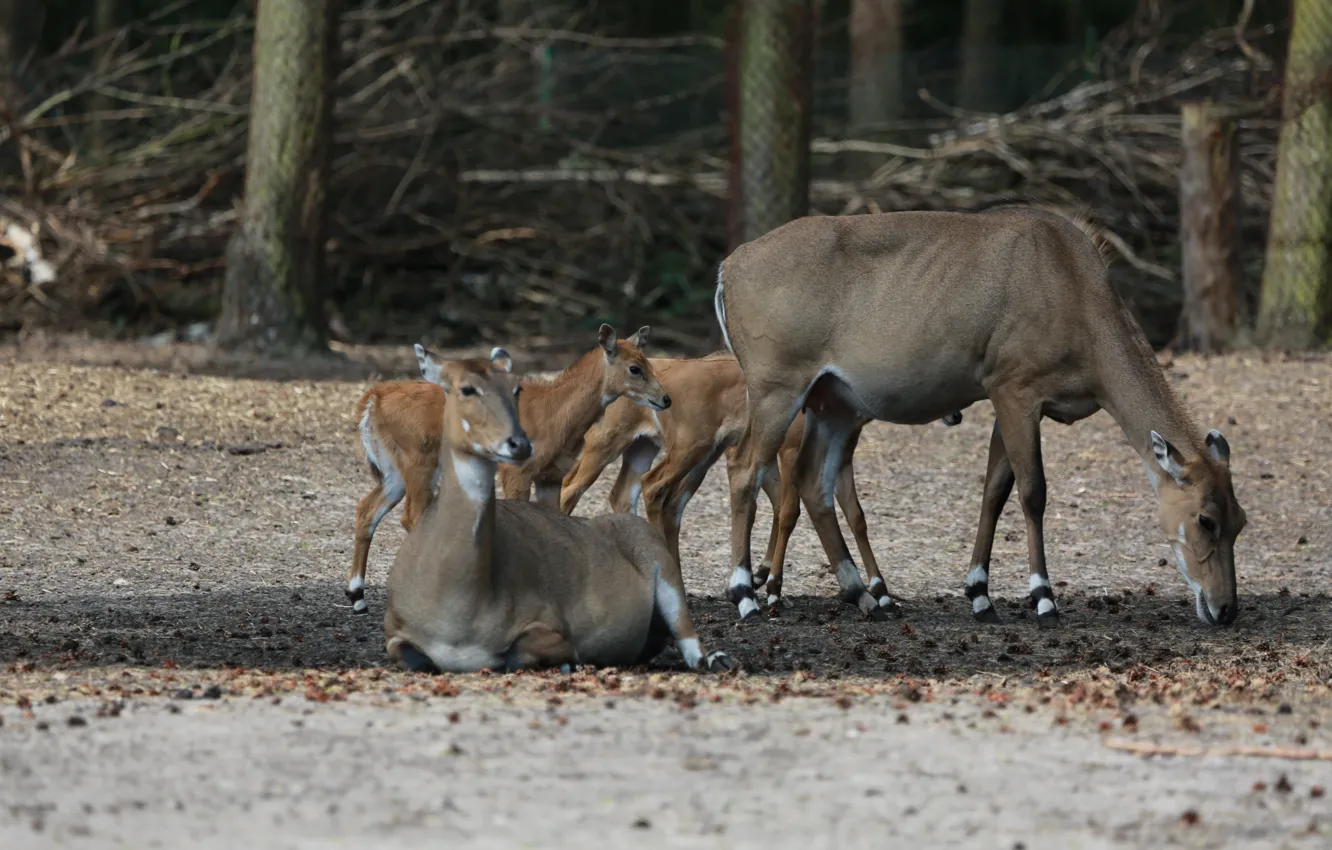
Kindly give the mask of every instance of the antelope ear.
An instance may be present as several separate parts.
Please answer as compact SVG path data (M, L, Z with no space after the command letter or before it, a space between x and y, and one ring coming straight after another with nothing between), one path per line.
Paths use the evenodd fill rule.
M510 373L512 368L512 358L502 347L494 347L490 354L490 359L493 366L500 371L506 373Z
M1212 429L1206 434L1205 444L1209 454L1212 459L1228 467L1230 458L1230 448L1226 439L1218 430Z
M1178 484L1182 486L1184 481L1183 457L1175 447L1153 430L1151 436L1153 452L1158 465Z
M443 385L441 364L437 355L418 343L414 347L418 363L418 368L423 379L430 382Z
M605 354L608 361L615 359L617 352L615 331L611 325L603 323L599 329L599 335L598 342Z
M630 337L627 340L630 344L641 350L649 338L650 332L650 326L643 326Z

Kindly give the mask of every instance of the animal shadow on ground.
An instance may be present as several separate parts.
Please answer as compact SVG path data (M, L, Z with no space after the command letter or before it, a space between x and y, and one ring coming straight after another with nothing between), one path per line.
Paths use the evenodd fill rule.
M1307 594L1241 595L1241 619L1231 629L1208 628L1197 621L1188 598L1129 592L1091 597L1072 590L1061 593L1062 627L1042 632L1026 599L998 598L1003 621L996 625L976 624L962 595L904 600L906 616L885 622L866 622L855 609L829 597L790 596L777 618L740 624L730 603L718 598L691 597L696 626L709 648L724 648L753 675L781 675L802 671L827 678L852 676L894 680L898 675L945 680L965 679L978 673L1018 678L1107 668L1112 673L1187 659L1197 671L1243 664L1249 672L1304 664L1327 643L1326 596ZM0 664L72 669L110 665L191 668L241 667L274 670L389 667L383 647L383 587L371 586L369 615L352 615L336 581L290 587L192 593L141 594L131 601L90 594L5 602L0 630ZM661 670L684 670L677 652L670 647L648 666Z

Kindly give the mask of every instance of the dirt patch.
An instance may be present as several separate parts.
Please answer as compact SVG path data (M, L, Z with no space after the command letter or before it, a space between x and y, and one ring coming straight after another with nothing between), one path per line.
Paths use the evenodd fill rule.
M1231 442L1238 497L1251 518L1237 550L1242 613L1233 629L1203 627L1169 557L1142 466L1105 413L1072 428L1046 423L1043 444L1050 486L1046 544L1064 627L1042 633L1026 603L1025 537L1013 502L1000 525L990 585L1004 623L977 626L961 591L978 513L991 410L979 403L956 428L869 426L856 453L857 477L876 554L906 616L872 624L838 601L817 538L803 520L793 536L786 581L789 605L774 621L742 626L722 596L729 573L725 474L714 470L685 516L681 557L703 639L738 656L747 673L726 681L684 673L673 650L645 669L560 676L416 677L387 668L382 639L383 577L403 532L385 522L371 552L368 616L354 617L342 595L355 503L368 487L350 414L371 373L406 374L408 354L385 350L349 380L234 378L126 347L56 344L0 363L0 801L5 847L134 836L224 843L240 828L290 847L358 834L405 843L441 825L477 842L576 841L610 831L643 846L764 841L846 843L868 826L946 846L1095 846L1326 841L1327 798L1312 796L1319 763L1211 756L1151 760L1102 748L1099 737L1328 749L1332 573L1332 360L1181 357L1169 372L1202 427L1219 427ZM580 513L605 511L609 473L583 501ZM771 512L761 499L755 549L761 549ZM1293 791L1274 791L1284 771Z

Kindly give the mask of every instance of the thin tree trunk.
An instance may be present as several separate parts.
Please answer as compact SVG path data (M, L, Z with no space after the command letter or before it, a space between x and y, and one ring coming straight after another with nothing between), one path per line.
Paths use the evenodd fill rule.
M743 239L748 241L808 212L810 109L814 12L811 0L743 0L739 31L739 174L742 197Z
M850 124L857 129L885 123L901 116L904 105L902 50L904 45L902 26L904 0L852 0L850 20L851 81L849 96Z
M958 105L965 109L979 111L991 111L997 108L994 55L1000 40L1000 28L1003 18L1003 3L999 0L966 0L961 44L961 70L958 88Z
M1332 321L1332 88L1327 82L1332 70L1332 5L1322 0L1293 0L1293 22L1285 74L1282 127L1279 140L1278 163L1261 296L1258 330L1259 340L1270 348L1295 349L1316 346Z
M1230 343L1238 322L1240 270L1238 213L1239 195L1239 157L1236 119L1223 108L1209 102L1183 104L1182 109L1180 199L1184 304L1180 322L1181 344L1186 348L1208 352L1222 352Z
M227 271L215 343L221 348L246 348L293 355L326 348L326 323L323 316L319 282L322 277L327 158L330 136L339 0L265 0L259 4L254 47L255 63L242 216L227 248Z

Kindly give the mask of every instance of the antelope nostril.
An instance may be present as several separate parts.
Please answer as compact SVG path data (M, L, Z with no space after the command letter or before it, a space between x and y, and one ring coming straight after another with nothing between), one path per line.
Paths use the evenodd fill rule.
M663 395L661 403L664 408L669 408L672 402L670 395Z
M530 442L527 438L517 437L509 437L506 441L506 446L510 452L516 455L525 453L530 450Z
M1223 625L1229 625L1233 623L1237 616L1237 605L1229 604L1225 604L1220 607L1216 613L1216 618L1217 622Z

